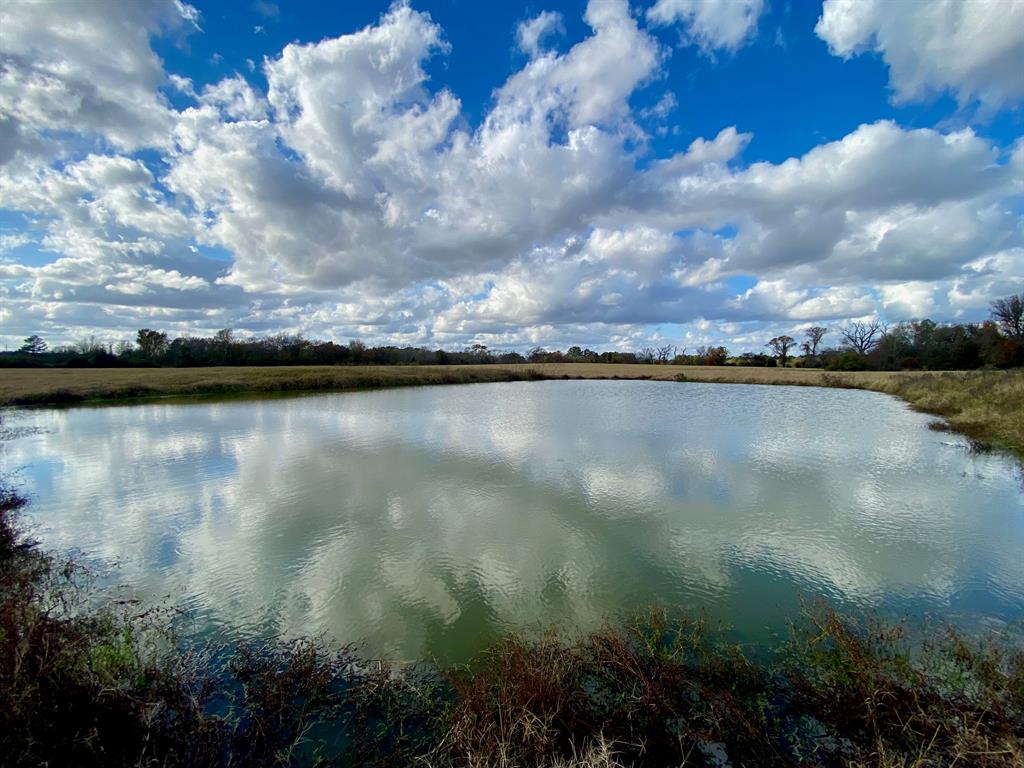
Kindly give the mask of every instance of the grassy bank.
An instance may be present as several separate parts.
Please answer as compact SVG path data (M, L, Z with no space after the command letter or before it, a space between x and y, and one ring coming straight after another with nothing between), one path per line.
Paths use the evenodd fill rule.
M20 497L5 490L0 493L0 764L15 766L465 766L610 768L614 766L951 766L1010 767L1024 762L1024 651L997 635L974 641L945 630L912 642L902 629L817 608L796 619L790 637L774 649L744 649L698 618L651 612L584 636L506 637L465 667L389 667L319 641L185 651L159 616L130 605L90 602L76 578L77 568L42 551L19 530Z
M117 400L146 397L250 393L339 391L397 386L507 381L559 378L671 380L701 382L841 387L878 391L900 397L918 409L944 417L953 428L982 443L1006 448L1024 459L1024 370L944 373L920 372L909 373L871 372L830 373L812 369L800 369L567 363L549 364L466 366L333 366L97 369L10 369L0 372L0 404L13 405L49 404Z

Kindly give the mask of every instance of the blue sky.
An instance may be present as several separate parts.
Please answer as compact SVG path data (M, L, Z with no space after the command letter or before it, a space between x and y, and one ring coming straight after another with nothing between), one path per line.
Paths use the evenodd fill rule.
M824 141L839 139L862 123L889 118L911 127L971 124L969 113L959 114L954 96L937 93L923 102L893 105L888 86L888 69L880 55L868 55L846 60L830 54L827 43L813 33L822 5L812 2L770 4L758 20L758 35L737 53L707 57L696 46L679 46L679 30L669 26L650 30L671 52L662 77L637 93L632 102L640 108L653 106L668 89L689 105L674 117L680 134L655 140L653 147L660 155L686 146L696 137L712 135L732 123L755 134L748 158L778 162L803 153ZM236 3L201 3L203 33L182 41L158 40L154 47L171 69L202 83L214 82L237 71L264 87L266 83L259 70L250 73L246 62L276 56L288 42L314 42L372 25L390 7L388 2L308 3L250 5L247 13ZM433 82L451 87L460 97L469 123L476 125L487 110L494 88L523 66L526 56L515 47L516 26L543 11L560 12L566 32L558 47L566 48L584 38L589 31L583 20L586 2L515 3L417 2L413 7L426 12L443 28L452 52L431 61L426 68ZM1020 134L1023 116L1017 108L974 123L978 133L1008 144Z
M951 94L935 94L922 102L893 105L888 86L888 69L880 55L866 55L847 60L830 54L827 43L813 33L822 5L814 2L770 3L758 20L758 35L735 54L704 55L697 47L679 45L680 30L670 26L649 30L672 52L660 78L639 91L631 101L639 108L652 107L668 89L682 102L672 120L679 134L655 138L651 146L658 155L685 148L696 137L714 135L725 125L735 124L755 135L746 159L778 162L805 152L824 141L840 139L861 124L889 118L911 127L971 125L970 112L961 114ZM190 36L186 45L165 39L154 46L171 70L182 72L204 84L238 71L265 88L266 82L258 69L250 74L247 62L275 56L288 42L314 42L372 25L389 8L389 2L252 4L246 13L235 3L196 4L203 12L203 35ZM468 122L478 124L490 104L493 89L523 66L526 56L515 47L516 26L543 11L560 12L565 32L558 46L565 50L590 32L583 20L586 2L510 3L449 2L416 2L413 7L428 13L443 29L452 51L427 63L432 83L447 85L461 98ZM1016 109L973 123L977 132L1007 145L1021 134L1022 113Z
M229 3L144 0L130 4L4 4L0 23L0 342L13 346L31 332L61 344L86 336L115 341L146 325L176 334L291 332L315 337L459 347L478 341L496 347L630 348L668 341L686 347L722 342L738 352L813 323L835 328L852 318L982 320L992 298L1024 289L1024 129L1024 2L1013 0L920 3L766 2L759 0L594 0L586 2Z

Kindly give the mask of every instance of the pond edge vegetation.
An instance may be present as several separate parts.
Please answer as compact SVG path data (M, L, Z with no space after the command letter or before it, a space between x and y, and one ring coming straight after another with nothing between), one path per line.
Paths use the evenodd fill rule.
M825 605L809 606L775 648L744 648L702 617L655 610L615 621L590 634L509 635L464 666L396 665L363 659L352 649L315 638L221 648L193 647L174 633L171 614L102 596L76 562L43 551L28 533L21 515L26 500L6 486L0 500L0 763L13 766L467 766L598 768L641 766L1020 766L1024 760L1024 646L1002 633L971 639L945 627L917 632L867 616L842 615Z

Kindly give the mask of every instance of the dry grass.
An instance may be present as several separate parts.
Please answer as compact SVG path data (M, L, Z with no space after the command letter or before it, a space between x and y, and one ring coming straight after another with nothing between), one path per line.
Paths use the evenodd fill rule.
M256 393L338 391L399 386L571 378L594 379L642 379L718 383L840 387L877 391L900 397L918 409L947 418L949 425L983 444L1005 447L1024 459L1024 370L943 373L929 372L855 372L831 373L813 369L563 363L471 366L333 366L94 369L8 369L0 371L0 404L14 405L66 403L148 397Z
M768 661L750 656L700 619L671 619L658 612L578 638L550 635L534 641L512 636L483 654L465 669L450 671L455 696L441 723L451 764L468 767L599 766L862 766L866 768L1017 767L1024 758L1024 652L994 635L983 641L967 641L951 630L932 633L922 642L910 640L901 625L841 615L824 605L810 608L795 620L790 641Z
M573 764L673 765L709 765L700 755L714 742L727 742L729 755L741 765L785 765L763 708L768 695L767 675L700 618L671 619L655 610L628 623L611 625L591 635L571 639L551 633L537 641L515 636L504 639L464 669L450 671L456 705L449 709L445 729L454 755L463 757L468 768L491 766L522 768L564 761Z
M825 732L857 746L847 752L845 765L855 768L922 768L963 765L984 768L1024 766L1024 650L1012 644L1002 645L994 634L982 641L967 641L950 628L927 636L922 642L910 641L906 626L839 614L825 605L805 611L775 672L787 679L787 694L795 712L802 711L827 727ZM814 761L822 757L818 743L805 756Z

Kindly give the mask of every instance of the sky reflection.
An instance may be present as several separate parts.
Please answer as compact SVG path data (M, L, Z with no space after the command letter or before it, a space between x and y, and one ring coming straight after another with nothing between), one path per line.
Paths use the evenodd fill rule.
M121 563L115 576L149 600L167 596L193 610L201 633L295 635L323 632L343 642L362 642L370 652L409 658L428 652L446 659L462 659L503 630L560 624L584 627L650 602L706 609L750 638L777 628L802 597L825 596L848 605L984 620L1024 618L1024 499L1010 458L971 454L962 440L926 429L929 418L886 396L857 391L673 383L569 381L424 388L259 401L24 411L17 425L35 428L2 445L5 470L16 469L33 501L31 512L46 546L79 549L102 561Z

